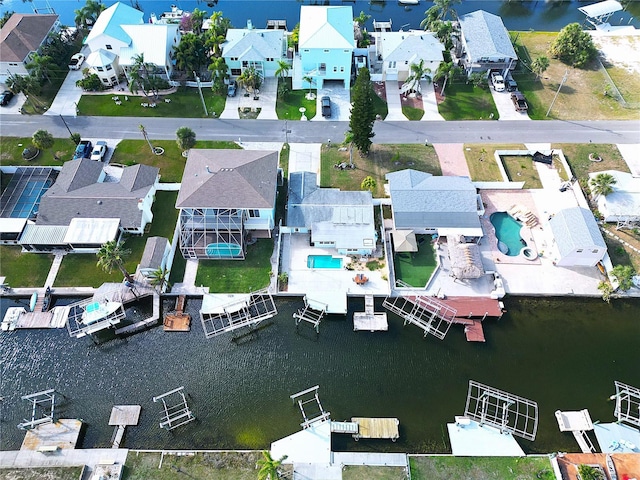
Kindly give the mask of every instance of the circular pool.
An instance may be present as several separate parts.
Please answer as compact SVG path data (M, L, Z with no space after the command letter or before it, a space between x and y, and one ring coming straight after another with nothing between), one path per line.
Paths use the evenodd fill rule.
M520 254L526 258L528 260L532 261L536 259L537 257L536 253L534 252L532 248L528 247L524 247L520 252Z

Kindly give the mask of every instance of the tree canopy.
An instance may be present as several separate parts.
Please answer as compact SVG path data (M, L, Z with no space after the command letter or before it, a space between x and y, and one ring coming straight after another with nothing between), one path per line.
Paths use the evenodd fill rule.
M352 101L352 107L349 124L349 129L353 136L353 143L361 154L368 155L372 143L371 138L375 135L373 128L376 116L374 105L374 95L376 95L371 84L369 70L366 68L361 68L359 72L353 88Z
M615 178L611 174L605 173L599 173L589 181L593 194L597 197L602 196L607 196L613 192L613 187L617 182Z
M134 280L125 268L124 264L126 257L132 252L129 250L124 248L122 244L118 243L115 239L102 245L97 253L98 259L97 266L101 268L108 273L110 273L117 268L130 283Z
M571 23L562 29L550 47L550 53L564 63L579 68L585 67L588 63L596 57L597 51L591 36L588 32L582 30L582 27L577 23Z
M51 148L54 144L54 139L52 134L45 130L37 130L32 137L32 142L35 147L41 150L47 149Z
M180 149L184 151L188 150L194 147L196 143L196 134L191 128L182 126L176 132L177 139L177 143Z

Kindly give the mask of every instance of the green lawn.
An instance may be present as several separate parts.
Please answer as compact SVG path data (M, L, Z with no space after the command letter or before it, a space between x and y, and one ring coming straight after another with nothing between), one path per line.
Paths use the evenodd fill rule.
M499 115L490 92L487 88L477 87L471 84L463 83L450 83L446 88L446 93L445 100L438 107L440 114L447 120L475 120L482 119L486 120L490 119L497 120Z
M369 466L343 466L342 480L407 480L407 475L405 469L401 467Z
M32 146L31 137L6 137L2 136L0 139L0 162L2 165L23 166L61 166L64 161L71 160L76 146L72 140L67 138L62 139L56 138L51 149L44 150L33 160L27 161L22 158L22 151L27 147ZM25 133L29 132L28 127L24 127L27 131ZM56 160L56 155L60 160Z
M154 147L161 147L165 150L163 155L156 155L152 153L147 142L143 140L124 140L120 142L114 152L111 162L126 165L144 164L154 166L160 168L161 182L176 183L181 181L186 161L177 145L176 141L168 140L153 140L153 132L148 132L151 142ZM228 141L207 141L197 140L195 148L222 149L242 149L236 143Z
M402 112L407 119L411 121L417 121L421 120L424 115L424 110L406 106L402 106Z
M388 114L388 106L386 102L377 95L373 95L373 105L375 114L380 117L381 120L384 120Z
M6 276L6 281L12 288L27 287L43 287L50 269L53 262L53 256L48 254L37 254L21 253L21 246L12 246L0 245L0 276Z
M27 100L23 103L22 110L24 114L43 114L50 107L67 75L69 72L67 66L61 67L54 64L51 69L48 75L51 81L43 80L40 92L36 95L29 95L29 100Z
M525 182L524 188L529 189L538 189L542 188L542 183L540 179L536 168L534 164L532 156L526 155L513 155L515 156L503 155L501 159L506 172L509 179L514 182Z
M464 144L464 151L465 157L472 181L495 181L499 182L503 181L499 168L494 156L495 150L521 150L525 149L524 144Z
M412 286L418 288L424 287L431 276L437 265L434 250L431 241L431 235L415 235L419 244L419 248L418 252L411 252L394 253L394 259L395 277Z
M39 468L0 468L0 478L7 480L79 480L84 467L43 467Z
M376 182L376 187L373 191L373 197L384 197L385 174L394 171L410 168L431 173L435 175L441 175L440 163L433 147L413 144L373 144L369 156L361 157L354 147L353 158L356 169L341 170L334 168L334 165L349 161L349 151L339 151L340 146L333 145L329 148L324 146L322 150L321 167L321 186L339 188L343 190L359 190L363 179L367 176L373 177Z
M279 82L286 81L289 89L287 94L283 96L278 95L276 103L276 113L279 119L284 120L300 120L301 116L301 112L298 110L302 107L306 108L305 115L309 120L316 116L316 100L309 100L305 98L305 95L309 93L309 89L297 90L291 90L291 78L287 78L283 79L278 79ZM316 93L317 91L312 90L311 93Z
M611 169L629 172L629 169L618 149L615 145L605 144L552 144L552 149L562 149L564 155L574 175L577 177L587 194L590 190L586 188L588 180L588 174ZM601 162L593 162L589 160L589 153L597 153L604 160Z
M202 101L197 88L180 87L176 93L160 96L154 108L142 107L140 103L149 103L153 100L142 96L133 96L128 92L124 92L92 95L86 94L82 96L78 105L79 115L98 116L160 117L197 118L206 117L203 110ZM210 89L204 87L202 91L209 116L213 116L214 111L218 116L224 109L226 102L226 96L214 95ZM112 97L118 96L122 105L117 105ZM171 103L166 103L164 99L170 99Z
M273 239L260 239L256 244L248 246L245 260L200 260L195 282L196 286L202 285L209 288L211 293L246 293L267 287L270 280L271 269L270 258L273 252L274 244Z
M506 479L521 480L551 480L555 479L549 459L545 457L464 457L442 456L410 456L411 480L447 480L454 479L477 480L502 480Z

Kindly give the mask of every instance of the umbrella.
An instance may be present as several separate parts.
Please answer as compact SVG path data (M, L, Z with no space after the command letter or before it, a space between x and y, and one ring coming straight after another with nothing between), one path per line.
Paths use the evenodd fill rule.
M417 241L414 232L410 230L395 230L391 232L393 240L395 252L417 252L418 248Z

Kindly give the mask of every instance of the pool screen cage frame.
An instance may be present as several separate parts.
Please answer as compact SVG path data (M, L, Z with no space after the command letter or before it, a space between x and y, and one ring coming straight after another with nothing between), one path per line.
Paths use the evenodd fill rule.
M32 406L31 420L24 419L17 427L22 430L28 430L34 428L39 425L46 424L54 422L55 400L56 393L54 389L50 389L23 396L20 398L30 402ZM37 415L39 411L41 415Z
M304 421L300 424L303 429L306 429L310 427L315 423L330 420L330 412L325 411L322 406L318 395L319 385L315 386L294 394L290 396L293 402L297 404L301 412ZM314 404L317 408L306 408L310 404Z
M123 292L120 288L100 294L95 294L92 298L85 299L67 306L67 320L66 324L68 332L71 337L80 338L114 326L121 322L126 316L123 299ZM109 301L118 302L122 304L118 309L101 320L84 326L82 316L86 310L88 304L108 302Z
M207 313L200 311L200 315L201 321L206 338L211 338L224 333L231 332L244 327L252 328L261 322L277 315L277 308L272 295L265 289L250 293L248 298L233 300L226 304L220 307L220 311L213 313Z
M383 302L383 307L396 314L404 319L404 325L410 323L417 326L422 329L425 337L430 334L441 340L445 338L457 314L457 310L444 303L429 297L419 295L414 297L403 296L391 297L387 297Z
M242 209L228 208L185 208L180 211L180 250L185 258L217 259L234 260L245 260L245 236L244 219L246 211ZM207 247L210 243L218 243L237 244L240 248L239 255L231 257L216 255L207 255ZM216 240L212 242L206 239L212 236Z
M615 387L616 389L614 414L616 417L618 423L626 422L634 426L640 427L640 389L618 381L614 381Z
M537 402L470 380L465 409L465 416L477 422L481 425L489 425L498 429L503 433L509 433L531 441L535 440L538 426L538 407Z
M41 196L42 192L48 190L55 181L59 172L51 167L18 167L14 173L5 190L0 198L0 218L12 218L11 215L25 192L29 187L37 196ZM33 218L36 214L39 201L32 204L31 211L28 217L13 217L16 218ZM46 183L35 188L30 186L32 181L42 181ZM46 185L50 179L51 185Z
M163 414L161 422L159 424L160 428L165 429L169 431L191 422L197 418L189 408L184 390L184 385L157 396L153 397L153 403L162 402L163 406Z

